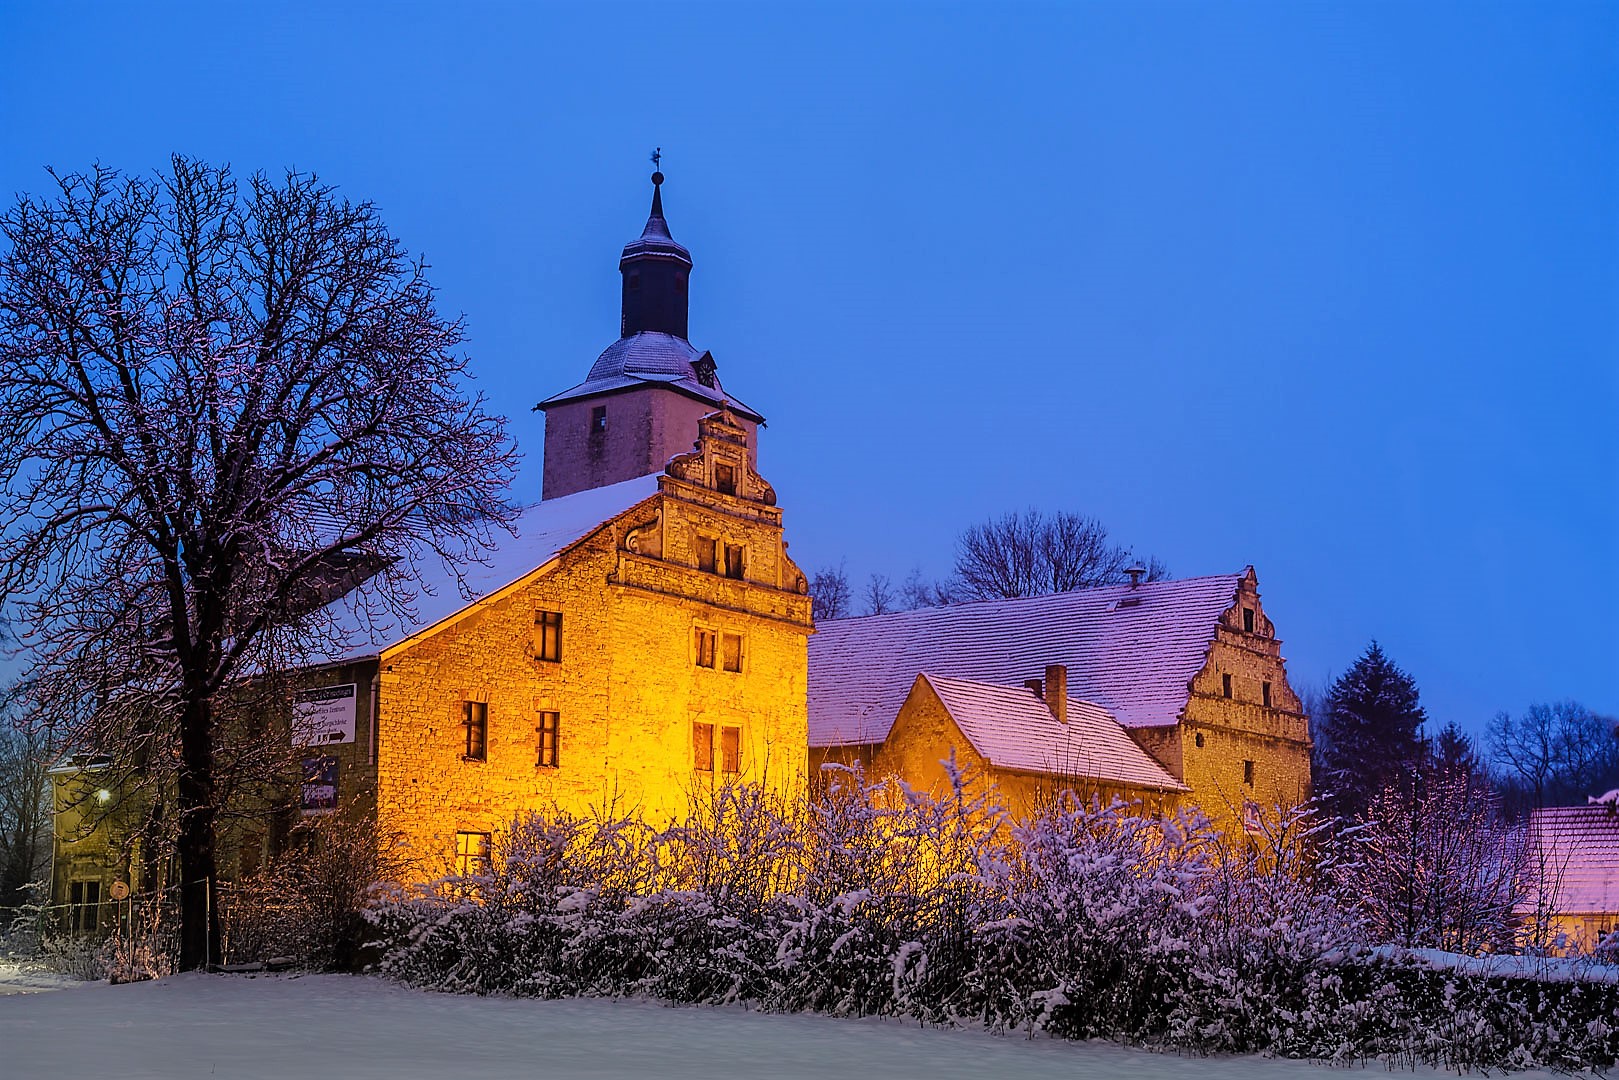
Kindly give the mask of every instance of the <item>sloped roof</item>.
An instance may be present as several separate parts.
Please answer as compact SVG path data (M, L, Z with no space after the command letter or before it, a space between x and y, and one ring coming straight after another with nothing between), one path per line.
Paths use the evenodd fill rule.
M1557 912L1572 914L1597 913L1619 913L1619 817L1611 804L1585 806L1549 807L1532 811L1529 828L1529 855L1532 871L1545 879L1547 888L1554 891L1550 901Z
M1107 710L1094 703L1068 698L1067 723L1059 722L1043 699L1026 687L997 685L923 673L921 678L927 681L970 743L990 764L1003 768L1117 782L1134 786L1179 791L1188 790L1148 756L1133 741Z
M1081 700L1101 705L1125 728L1175 724L1189 697L1189 681L1203 666L1220 616L1235 603L1241 575L1231 574L1151 583L1102 587L1030 598L980 602L820 623L809 644L809 742L816 747L883 742L916 676L920 672L1003 685L1042 675L1046 664L1066 664L1070 691Z
M431 556L423 560L411 585L416 595L410 617L401 617L376 606L374 591L363 585L327 606L325 613L336 627L338 640L327 652L324 662L337 663L377 656L384 650L455 615L477 600L515 583L611 519L657 493L660 476L653 474L541 502L525 509L516 524L516 537L497 531L495 549L485 553L485 561L462 567L467 596L462 591L451 568Z
M725 404L752 421L763 421L758 413L726 394L718 378L711 387L699 381L694 364L704 354L683 337L656 331L640 331L617 340L598 356L585 381L540 402L539 408L648 383L661 383L688 395L715 404Z

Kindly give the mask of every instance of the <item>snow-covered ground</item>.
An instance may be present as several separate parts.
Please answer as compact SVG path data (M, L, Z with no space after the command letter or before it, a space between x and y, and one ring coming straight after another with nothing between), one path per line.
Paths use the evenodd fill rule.
M94 985L0 998L0 1075L10 1080L68 1076L199 1078L337 1077L345 1080L431 1078L632 1078L640 1080L723 1077L839 1080L1082 1077L1128 1080L1319 1080L1326 1075L1318 1064L1254 1058L1184 1058L1115 1046L921 1028L902 1022L761 1014L740 1009L670 1007L643 1001L505 999L438 995L410 990L376 979L350 976L227 976L194 974L129 986ZM1454 1075L1419 1069L1424 1077Z
M0 996L5 996L68 988L79 988L86 985L72 978L52 972L37 963L0 956ZM4 1050L0 1049L0 1058Z

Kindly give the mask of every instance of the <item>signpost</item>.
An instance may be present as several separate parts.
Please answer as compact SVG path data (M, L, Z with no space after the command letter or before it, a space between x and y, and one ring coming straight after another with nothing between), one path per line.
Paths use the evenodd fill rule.
M349 683L310 688L296 692L293 705L293 739L295 745L310 746L354 742L356 735L356 683Z

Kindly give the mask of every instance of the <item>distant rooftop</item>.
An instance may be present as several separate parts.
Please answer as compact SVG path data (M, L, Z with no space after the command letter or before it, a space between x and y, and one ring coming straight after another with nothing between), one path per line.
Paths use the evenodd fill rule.
M820 623L809 644L809 742L816 747L883 742L918 673L1011 686L1041 675L1047 664L1066 664L1071 696L1104 708L1125 728L1176 724L1188 700L1190 681L1203 667L1221 615L1236 602L1240 573L1160 582L1102 587L1022 599L987 601Z

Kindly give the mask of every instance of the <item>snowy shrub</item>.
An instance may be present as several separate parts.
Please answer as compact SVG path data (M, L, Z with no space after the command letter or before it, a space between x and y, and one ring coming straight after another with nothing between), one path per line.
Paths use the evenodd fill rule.
M485 873L392 892L370 914L383 944L379 970L416 985L445 991L531 995L646 995L690 1004L745 1002L772 1010L903 1016L938 1024L970 1023L1077 1038L1097 1037L1204 1053L1261 1052L1350 1063L1371 1059L1462 1068L1606 1068L1619 1048L1619 982L1584 970L1462 969L1429 956L1370 947L1378 925L1346 884L1367 889L1354 844L1329 843L1330 828L1308 812L1279 815L1256 837L1227 841L1195 812L1158 820L1067 795L1020 822L1010 821L982 781L950 767L950 789L938 797L868 780L856 769L830 769L818 798L793 806L752 788L725 786L693 803L688 821L658 832L627 817L535 815L513 822Z

